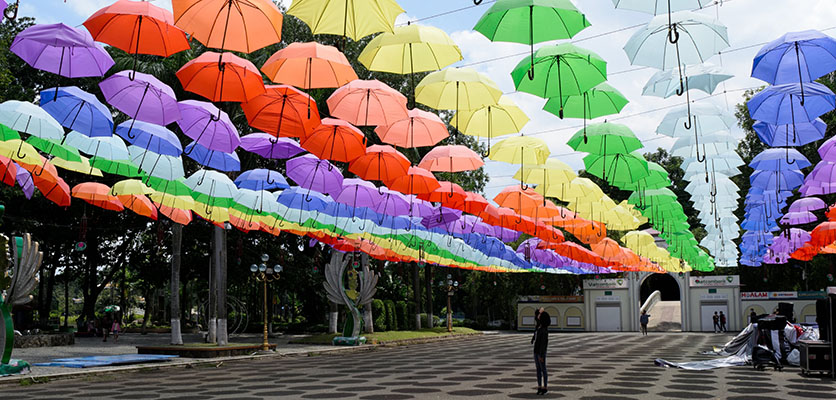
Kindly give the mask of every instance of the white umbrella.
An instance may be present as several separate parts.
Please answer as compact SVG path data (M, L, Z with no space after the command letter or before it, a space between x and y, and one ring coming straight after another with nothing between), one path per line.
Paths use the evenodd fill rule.
M149 151L137 146L131 146L127 147L131 156L131 161L135 163L138 167L148 175L167 180L175 180L185 176L181 158L167 155L163 155Z
M64 138L64 131L62 126L50 115L43 109L32 103L13 100L9 100L0 104L0 123L14 130L44 139L49 139L60 141Z
M720 68L710 64L683 67L683 75L685 90L699 90L711 95L720 83L733 77L733 75L724 73ZM658 71L648 80L644 87L642 94L648 96L652 96L664 98L668 98L674 95L681 95L683 94L677 74L677 71L673 69Z
M127 160L131 158L127 147L123 140L116 136L91 137L75 131L70 131L64 140L64 144L77 148L80 151L92 157L97 157L109 160Z
M655 15L665 14L678 11L700 9L714 3L714 0L613 0L614 8L637 11Z
M668 15L657 15L650 21L646 27L635 32L624 47L631 64L645 66L663 70L673 68L679 68L683 65L700 64L729 46L727 28L718 21L704 14L699 14L688 11L680 11L670 14L670 24Z

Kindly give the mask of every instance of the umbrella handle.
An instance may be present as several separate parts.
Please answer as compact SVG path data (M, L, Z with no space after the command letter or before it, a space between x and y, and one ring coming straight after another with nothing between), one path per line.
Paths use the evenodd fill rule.
M26 155L21 153L22 147L23 142L21 140L21 144L20 144L16 154L19 159L24 159Z
M518 216L517 221L514 222L517 224L521 224L522 222L522 217L519 213Z
M672 44L676 44L678 41L680 36L678 32L675 24L671 24L669 27L668 37L668 41Z
M13 20L17 18L19 6L19 0L15 3L15 4L10 6L5 9L3 13L6 19Z
M211 215L212 213L212 211L209 205L207 203L205 206L205 211L207 215Z
M534 71L533 64L530 69L527 72L529 80L534 80Z
M797 161L795 159L791 160L790 160L788 152L789 148L787 148L786 155L785 159L786 157L787 164L793 164Z
M520 185L521 190L523 191L527 191L529 189L529 185L523 182L521 182Z
M306 194L305 198L303 199L307 202L311 202L312 200L312 198L310 196L310 189Z
M271 178L269 172L268 175L266 183L269 185L271 185L275 183L275 180Z
M362 231L364 231L366 227L366 225L367 219L364 218L363 221L363 223L361 227L358 228Z
M483 0L473 0L473 4L478 6L479 5L481 4Z
M560 236L555 234L556 230L555 228L552 228L552 238L556 240L561 238L560 237Z
M680 78L680 87L676 91L677 96L682 96L685 92L685 83L681 76Z

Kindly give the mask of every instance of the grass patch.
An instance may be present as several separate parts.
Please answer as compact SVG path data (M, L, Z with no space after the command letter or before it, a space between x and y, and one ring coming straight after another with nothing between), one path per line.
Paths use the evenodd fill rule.
M376 343L381 344L389 342L413 339L418 339L464 335L478 333L480 331L464 327L454 327L452 333L448 332L445 326L411 331L393 331L377 332L370 334L363 334L367 339L367 343ZM318 334L294 340L289 343L294 344L321 344L328 345L332 344L332 339L341 334Z

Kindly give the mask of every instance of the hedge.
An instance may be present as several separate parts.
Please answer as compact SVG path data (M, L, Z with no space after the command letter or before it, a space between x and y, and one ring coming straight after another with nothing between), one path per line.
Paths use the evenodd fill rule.
M375 331L385 331L387 330L385 305L383 301L375 298L372 302L372 313L374 328Z
M398 321L396 315L396 309L394 301L390 300L385 300L386 314L386 323L388 330L393 331L398 330Z
M399 301L395 303L396 308L397 324L400 330L409 330L411 324L409 323L407 301Z

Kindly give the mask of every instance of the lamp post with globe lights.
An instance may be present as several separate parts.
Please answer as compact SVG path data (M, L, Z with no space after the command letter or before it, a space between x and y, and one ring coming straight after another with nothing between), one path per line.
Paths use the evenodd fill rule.
M271 267L267 265L270 257L266 254L261 254L261 264L253 264L250 266L250 270L256 280L263 283L263 335L262 350L265 351L269 350L268 336L267 303L267 283L278 280L283 269L281 265L277 264Z
M448 274L446 283L447 289L447 328L448 332L452 332L452 321L451 298L459 288L459 282L452 279L452 275ZM442 286L445 284L442 282Z

